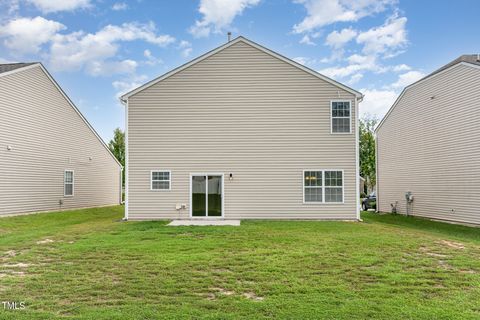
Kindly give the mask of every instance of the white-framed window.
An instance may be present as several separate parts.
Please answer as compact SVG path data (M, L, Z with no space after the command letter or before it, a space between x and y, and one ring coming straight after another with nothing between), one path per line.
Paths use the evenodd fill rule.
M335 100L331 102L331 133L351 133L351 101L343 101Z
M72 170L65 170L64 173L64 196L73 196L74 194L74 171Z
M335 169L311 169L303 171L303 187L304 203L343 203L344 199L344 177L343 170Z
M312 202L323 203L323 171L304 170L304 202Z
M151 181L151 190L170 190L171 188L171 171L167 170L152 170L150 175Z
M324 170L324 197L326 203L343 203L343 171L335 170Z

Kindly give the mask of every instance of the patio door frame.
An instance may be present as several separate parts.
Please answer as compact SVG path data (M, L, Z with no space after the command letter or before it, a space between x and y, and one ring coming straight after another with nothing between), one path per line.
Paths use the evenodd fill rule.
M190 173L189 178L189 215L190 219L223 219L225 215L225 211L224 182L224 173L217 173L211 172L209 173ZM192 197L193 199L192 191L192 178L195 176L205 176L206 178L206 216L192 216ZM222 215L220 216L208 216L208 176L220 176L222 184L221 189L221 201L222 201L221 205Z

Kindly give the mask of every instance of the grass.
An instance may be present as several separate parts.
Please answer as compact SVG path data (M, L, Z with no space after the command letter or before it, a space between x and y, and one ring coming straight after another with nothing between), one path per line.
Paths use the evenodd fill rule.
M241 227L165 227L166 222L117 222L123 215L123 206L34 215L0 219L0 301L25 301L26 309L14 311L3 310L0 303L0 319L40 319L63 318L86 319L186 319L195 318L218 319L264 319L268 318L299 319L479 319L480 312L480 230L407 217L363 213L364 223L297 221L243 221Z

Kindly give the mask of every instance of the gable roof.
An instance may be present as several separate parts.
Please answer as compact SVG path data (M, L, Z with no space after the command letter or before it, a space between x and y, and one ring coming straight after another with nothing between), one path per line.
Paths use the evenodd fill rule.
M239 42L243 42L269 55L281 60L323 80L331 84L355 95L359 99L363 99L363 94L349 87L338 82L315 71L277 53L254 42L241 36L240 36L226 43L174 69L123 95L120 98L122 102L126 102L128 98L161 81L193 65L225 49Z
M35 62L31 62L33 63L16 63L0 64L0 74L3 73L8 72L21 68L31 65L35 64Z
M380 122L375 129L376 134L380 128L386 120L395 107L399 102L407 90L420 83L437 75L447 71L451 69L460 65L463 65L471 67L480 69L480 54L467 54L461 56L431 73L417 81L405 87L395 101L383 118Z
M33 62L31 63L24 63L6 64L0 65L0 70L2 66L15 66L7 70L0 73L0 77L19 72L27 70L31 68L38 67L44 72L47 77L54 85L66 100L69 104L84 122L87 126L92 132L118 165L122 168L124 168L108 147L104 140L102 139L91 125L58 84L40 62Z

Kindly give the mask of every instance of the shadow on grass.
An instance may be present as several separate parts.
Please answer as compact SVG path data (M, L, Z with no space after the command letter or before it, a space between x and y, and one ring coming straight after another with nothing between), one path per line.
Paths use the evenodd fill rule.
M471 227L460 225L443 222L433 221L424 218L400 215L401 214L380 214L369 212L362 212L362 217L365 223L380 223L418 230L455 237L459 239L474 241L480 243L480 227Z

